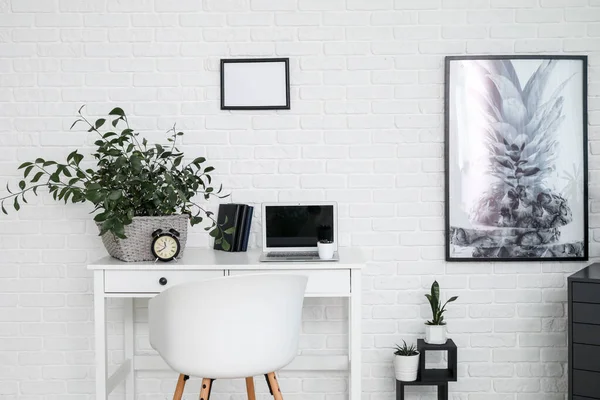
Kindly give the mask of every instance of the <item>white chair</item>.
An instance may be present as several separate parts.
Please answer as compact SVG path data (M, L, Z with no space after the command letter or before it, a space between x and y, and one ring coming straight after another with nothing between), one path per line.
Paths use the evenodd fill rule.
M220 278L174 286L151 299L149 303L149 323L150 343L172 369L180 373L173 400L181 400L186 380L191 376L203 377L200 400L209 400L213 380L224 378L245 378L249 400L255 400L253 375L265 375L271 393L276 400L283 399L274 373L290 363L296 357L301 323L301 312L307 280L305 276L270 274L263 274Z

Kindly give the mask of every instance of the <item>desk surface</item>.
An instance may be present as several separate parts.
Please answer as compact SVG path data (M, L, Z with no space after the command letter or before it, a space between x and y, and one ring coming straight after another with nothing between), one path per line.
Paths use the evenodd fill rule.
M354 248L339 248L340 261L318 262L260 262L259 257L262 250L256 249L245 252L226 252L205 248L186 248L183 256L179 260L166 263L160 262L124 262L108 256L88 265L88 269L116 270L120 269L135 270L141 269L146 270L163 270L167 269L180 270L198 270L225 269L232 270L241 269L250 270L317 269L361 269L364 265L364 260L361 250Z

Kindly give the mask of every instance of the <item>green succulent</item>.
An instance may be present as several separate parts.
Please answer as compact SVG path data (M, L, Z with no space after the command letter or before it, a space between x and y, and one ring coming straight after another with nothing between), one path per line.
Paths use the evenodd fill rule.
M454 296L449 299L442 305L440 299L440 290L438 282L435 280L431 287L431 294L425 294L425 296L428 300L430 304L433 318L425 323L428 325L445 325L444 319L443 315L446 310L446 305L457 300L459 296Z
M397 344L396 344L395 348L394 355L399 356L414 356L419 354L418 350L414 344L411 344L409 347L406 342L403 339L403 345L401 346Z

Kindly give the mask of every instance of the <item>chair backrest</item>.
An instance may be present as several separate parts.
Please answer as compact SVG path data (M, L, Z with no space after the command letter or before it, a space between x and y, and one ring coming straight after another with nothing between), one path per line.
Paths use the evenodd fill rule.
M206 378L239 378L259 375L278 370L291 362L296 355L301 325L302 306L307 280L305 276L277 274L259 274L220 278L180 285L168 289L149 301L149 329L151 345L176 372Z

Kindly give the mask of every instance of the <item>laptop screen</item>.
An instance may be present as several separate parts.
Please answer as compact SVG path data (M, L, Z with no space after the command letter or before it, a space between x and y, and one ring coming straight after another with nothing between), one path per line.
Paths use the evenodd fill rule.
M266 246L270 248L285 247L316 247L318 240L334 240L333 234L334 224L334 209L333 205L284 205L280 206L265 206L266 236Z

